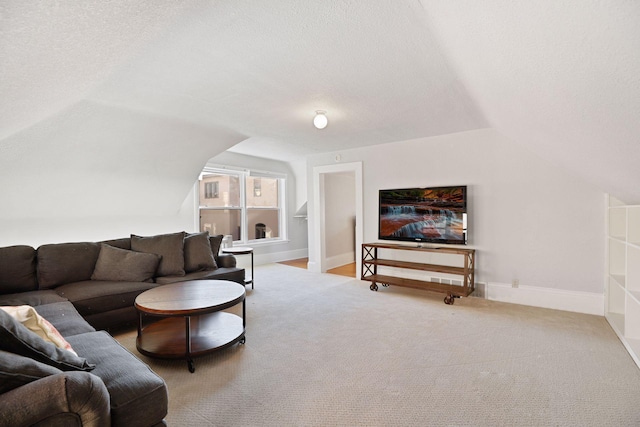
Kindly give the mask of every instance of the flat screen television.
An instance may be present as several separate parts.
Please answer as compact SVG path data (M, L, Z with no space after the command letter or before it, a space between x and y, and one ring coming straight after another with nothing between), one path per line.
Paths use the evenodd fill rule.
M385 240L421 242L447 244L467 244L467 186L447 186L443 187L416 188L379 190L379 240Z

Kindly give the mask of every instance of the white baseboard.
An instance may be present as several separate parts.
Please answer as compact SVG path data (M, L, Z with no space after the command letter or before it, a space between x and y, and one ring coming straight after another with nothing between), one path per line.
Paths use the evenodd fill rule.
M525 305L546 308L604 316L604 294L593 293L527 286L521 286L514 288L508 284L489 282L485 289L485 298L491 300Z
M353 263L355 259L355 252L346 253L327 258L326 261L326 268L331 269L339 267L344 265Z
M308 251L305 247L305 249L277 252L262 254L256 254L254 251L254 265L262 265L295 259L306 258L308 257ZM250 268L250 255L236 255L237 266L243 268Z

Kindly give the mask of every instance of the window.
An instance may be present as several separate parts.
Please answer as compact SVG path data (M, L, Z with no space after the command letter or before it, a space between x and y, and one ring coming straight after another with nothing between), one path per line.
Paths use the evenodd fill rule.
M203 170L199 182L199 222L201 231L207 231L212 235L222 234L231 235L236 242L244 242L260 240L282 240L286 238L284 230L284 192L286 176L281 174L251 171L237 171L207 167Z

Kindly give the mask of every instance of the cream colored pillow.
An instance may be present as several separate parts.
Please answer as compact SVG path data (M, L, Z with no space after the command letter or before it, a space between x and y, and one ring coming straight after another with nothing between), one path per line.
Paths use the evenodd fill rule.
M38 314L34 308L28 305L20 306L0 306L0 308L11 316L32 332L36 334L45 341L52 343L57 347L72 352L76 357L77 354L70 345L51 323Z

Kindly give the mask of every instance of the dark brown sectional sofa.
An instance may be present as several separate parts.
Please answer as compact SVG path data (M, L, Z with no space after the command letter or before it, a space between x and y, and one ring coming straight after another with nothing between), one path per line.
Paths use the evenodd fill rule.
M0 309L0 426L36 425L41 426L146 426L163 425L169 403L165 382L143 362L123 347L106 330L137 321L137 314L133 305L137 295L150 288L180 281L198 279L230 280L244 284L244 270L236 267L234 256L218 254L222 236L209 236L204 233L189 234L182 232L153 236L132 236L111 241L49 244L35 248L27 246L0 247L0 306L31 306L59 332L78 355L73 354L41 339Z

